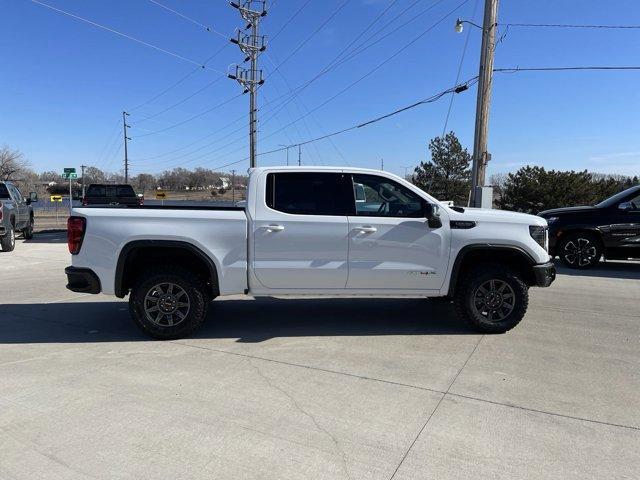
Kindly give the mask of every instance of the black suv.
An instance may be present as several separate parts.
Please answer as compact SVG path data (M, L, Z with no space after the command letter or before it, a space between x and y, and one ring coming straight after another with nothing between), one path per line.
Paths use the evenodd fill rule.
M90 184L82 201L82 205L118 205L137 206L143 203L142 197L137 196L132 186L127 184Z
M571 268L584 269L594 266L603 254L606 259L625 259L633 258L640 259L640 186L634 186L615 195L594 206L571 207L546 210L538 214L547 220L549 225L549 239L550 255L559 257L564 264Z

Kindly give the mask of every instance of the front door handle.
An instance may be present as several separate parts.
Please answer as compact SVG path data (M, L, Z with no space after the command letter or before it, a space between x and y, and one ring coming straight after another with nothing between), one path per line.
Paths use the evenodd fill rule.
M266 229L269 232L277 232L282 231L286 228L282 225L277 225L273 224L275 225L267 225L260 228Z
M377 232L377 228L376 227L368 226L361 226L353 228L355 231L363 233L373 233Z

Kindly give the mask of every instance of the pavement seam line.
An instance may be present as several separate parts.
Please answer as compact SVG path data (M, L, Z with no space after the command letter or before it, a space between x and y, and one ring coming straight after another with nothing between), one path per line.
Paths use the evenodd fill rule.
M253 367L261 378L272 388L286 396L294 407L305 416L309 418L318 430L330 438L334 445L337 452L341 459L341 463L347 479L351 478L348 471L346 454L345 453L336 437L329 431L320 425L316 418L310 413L301 407L297 400L288 392L283 388L274 383L259 367L252 362L252 358L247 358L248 363Z
M476 343L474 347L461 367L456 374L445 392L444 392L433 410L426 420L422 427L401 459L389 480L393 480L399 469L405 460L415 444L427 426L437 410L462 371L463 371L470 359L476 351L485 335L482 335Z
M455 393L447 392L426 387L359 375L289 362L224 350L190 344L179 341L170 341L168 342L186 347L211 351L219 353L240 356L285 365L333 374L346 376L363 380L378 382L435 393L474 400L481 402L547 415L591 423L640 431L640 427L613 423L581 417L572 416L564 414L534 409L527 407ZM11 312L11 314L19 317L32 319L82 330L87 330L83 326L61 322L38 316ZM101 331L113 335L119 335L123 332L102 329Z

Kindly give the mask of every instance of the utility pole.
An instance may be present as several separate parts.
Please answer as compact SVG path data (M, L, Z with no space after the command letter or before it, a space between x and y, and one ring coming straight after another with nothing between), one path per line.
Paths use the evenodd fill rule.
M298 166L301 166L301 145L298 145Z
M132 140L127 135L127 129L131 127L126 123L126 116L130 116L128 112L124 111L122 112L123 122L124 148L124 167L125 183L128 183L128 171L129 167L128 156L128 140Z
M87 166L85 165L81 165L82 184L82 197L84 200L85 192L85 177L84 173L85 169Z
M498 4L498 0L485 0L484 16L482 30L482 38L476 112L472 172L472 185L470 207L480 207L481 197L478 187L485 186L486 167L491 155L487 151L488 128L493 71Z
M384 171L384 160L385 159L381 158L381 170Z
M235 204L235 174L236 170L234 169L231 170L232 174L232 200Z
M280 147L285 147L286 151L286 165L289 166L289 151L290 145L279 144Z
M259 20L267 14L265 0L245 0L240 3L230 2L230 5L238 10L241 16L247 23L245 30L250 30L250 34L238 31L237 38L232 38L231 42L238 45L242 53L246 55L244 62L249 62L251 68L236 66L235 74L229 74L228 77L237 81L244 89L243 93L250 93L249 111L250 168L256 167L257 138L257 91L259 86L263 84L262 71L258 69L258 56L266 49L265 38L259 34Z

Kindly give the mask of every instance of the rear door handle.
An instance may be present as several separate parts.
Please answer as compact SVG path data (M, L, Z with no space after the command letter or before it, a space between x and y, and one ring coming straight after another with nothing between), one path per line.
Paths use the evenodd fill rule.
M286 228L282 225L268 225L260 227L270 232L277 232L282 231Z
M368 226L358 226L360 227L355 227L354 230L363 233L373 233L377 232L377 228L376 227Z

